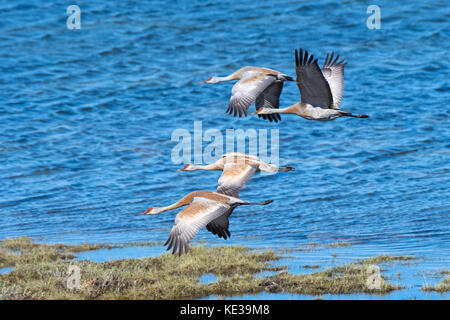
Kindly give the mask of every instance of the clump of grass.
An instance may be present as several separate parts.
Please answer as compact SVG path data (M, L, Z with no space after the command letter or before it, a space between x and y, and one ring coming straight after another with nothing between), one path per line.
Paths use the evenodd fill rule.
M352 245L348 242L336 242L332 243L329 243L328 246L329 248L346 247L350 246Z
M97 263L90 261L72 261L75 252L105 248L105 245L82 244L78 246L37 244L25 237L1 241L2 250L13 250L20 253L8 252L7 260L14 262L14 270L7 274L0 275L0 299L192 299L212 295L228 296L259 293L263 291L276 292L286 292L315 295L365 292L383 294L399 288L382 279L379 289L373 290L368 288L367 284L369 263L354 263L308 274L295 275L287 273L286 266L271 266L269 262L278 260L279 256L271 250L255 251L239 246L211 247L193 246L188 254L180 257L167 253L160 256L138 259L125 259ZM68 270L71 265L76 265L80 270L80 286L76 289L69 289L67 283L69 277ZM205 274L214 274L218 280L207 284L199 282L199 278ZM264 271L276 271L276 275L261 277L255 276Z
M6 283L0 282L0 300L36 300L41 298L41 296L36 294L31 294L27 289L23 289L23 288L16 285L7 285Z
M302 265L301 268L308 269L318 269L319 267L320 266L316 264L314 265Z
M319 248L320 246L320 244L316 242L311 242L311 243L304 245L300 246L297 250L298 251L306 251L304 252L312 251Z
M362 260L359 260L359 263L366 264L377 264L386 263L399 262L403 262L403 263L412 261L417 259L417 257L415 256L394 256L384 255L380 255L378 256L377 256Z
M45 262L50 262L70 260L74 258L76 253L96 250L101 249L107 249L120 248L134 246L149 246L159 244L155 242L143 242L139 243L135 242L112 244L96 244L84 243L76 245L56 244L39 244L31 241L30 237L18 237L16 238L8 238L0 242L0 267L12 267L18 264L29 264Z
M446 278L436 285L434 286L430 286L428 285L423 287L422 290L425 291L435 291L440 293L449 292L450 290L450 276L447 276Z
M38 263L33 259L23 258L17 261L13 271L0 277L4 289L0 291L0 299L30 298L61 299L171 299L196 298L213 294L230 295L246 293L255 293L261 290L260 284L261 280L252 275L262 271L279 271L283 267L273 267L268 265L268 261L277 260L278 256L273 251L251 252L248 248L236 246L209 248L201 246L191 248L190 254L180 257L169 254L164 254L158 257L139 259L126 259L97 263L89 261L79 261L75 262L65 259L45 260ZM71 264L77 265L81 272L81 287L76 290L67 289L68 269ZM215 274L220 279L210 284L202 284L197 280L205 273ZM20 255L27 255L30 251L23 251Z
M277 251L275 252L282 254L292 253L295 250L292 248L279 248L275 250Z
M17 254L15 254L7 250L0 248L0 268L4 268L6 267L13 266L17 258Z
M51 262L59 260L73 259L74 255L68 251L66 246L62 245L42 245L32 242L28 237L19 237L21 238L6 239L0 243L1 249L5 254L7 258L4 262L4 266L11 266L30 264L35 264L43 262Z
M370 293L386 294L401 287L388 283L380 274L380 281L379 286L375 289L371 289L368 284L368 278L371 274L369 265L357 263L352 263L344 266L331 268L323 271L319 271L311 274L301 274L297 275L286 273L280 273L272 277L271 280L282 288L286 292L301 294L317 295L330 294Z
M315 250L319 249L330 248L344 247L351 246L351 243L342 241L337 241L339 242L335 242L326 244L321 244L316 242L312 242L308 244L302 246L295 250L299 251L303 251L306 252Z

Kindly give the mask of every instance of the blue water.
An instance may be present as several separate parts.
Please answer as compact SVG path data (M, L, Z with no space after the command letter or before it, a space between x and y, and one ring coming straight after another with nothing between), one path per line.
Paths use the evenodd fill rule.
M43 242L76 242L166 241L176 211L150 217L133 215L151 206L165 206L196 189L215 190L219 172L174 173L182 165L171 163L172 131L178 128L193 131L193 120L202 121L203 128L279 129L280 163L296 167L296 171L273 176L255 176L240 194L246 200L275 199L274 203L263 208L249 207L237 209L231 219L232 238L225 242L202 230L192 243L203 240L212 245L232 243L255 247L290 248L313 241L323 243L344 240L353 243L352 256L384 253L421 255L443 268L450 267L450 219L449 215L450 177L450 86L449 79L450 7L447 1L400 2L376 1L381 9L381 29L367 29L367 1L332 2L260 1L150 1L76 1L81 10L81 30L68 30L66 8L73 3L65 1L55 4L34 0L0 2L0 239L26 235ZM318 57L321 65L327 52L336 51L347 58L343 110L370 114L370 119L338 119L329 123L307 121L299 117L286 115L278 125L254 117L234 118L225 114L232 84L200 85L200 81L214 75L225 76L246 65L265 66L295 76L293 50L302 46ZM287 83L280 98L281 106L287 106L299 100L296 83Z

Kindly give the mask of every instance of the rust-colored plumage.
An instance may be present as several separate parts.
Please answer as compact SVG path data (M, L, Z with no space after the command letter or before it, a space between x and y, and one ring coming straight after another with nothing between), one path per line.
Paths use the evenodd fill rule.
M235 197L239 197L239 193L246 184L253 176L257 172L263 171L276 173L279 171L293 171L293 168L284 166L281 167L261 161L257 156L234 152L225 154L218 160L215 163L205 166L189 164L176 171L216 170L221 170L222 174L218 181L217 192Z
M227 111L228 114L241 117L248 114L248 110L252 103L255 103L255 108L258 109L263 107L274 108L278 108L279 104L279 100L282 90L284 81L293 81L292 78L280 72L271 69L251 66L247 66L240 69L228 76L224 77L211 77L202 83L217 83L225 81L240 80L232 87L232 92ZM271 115L262 115L263 119L278 122L282 118L277 114Z
M168 239L164 245L168 245L167 251L171 249L173 254L178 251L179 255L188 251L190 241L193 239L200 229L211 224L207 229L211 232L225 238L230 235L228 229L228 218L231 213L237 206L246 205L264 205L272 202L272 199L257 203L252 203L230 196L214 192L199 190L190 193L172 205L165 207L151 208L141 214L157 214L184 206L187 206L176 215L175 222Z
M190 241L195 237L199 230L205 226L208 231L222 238L226 239L231 236L229 229L229 218L234 209L238 206L245 205L264 205L273 201L269 200L257 203L250 203L239 198L239 192L257 171L275 172L279 171L291 171L295 169L288 167L281 167L263 162L256 156L240 153L227 153L214 163L206 166L200 166L189 164L176 171L215 170L223 171L218 183L217 192L213 192L201 190L191 192L173 204L166 207L153 207L140 214L150 215L157 214L170 210L176 209L184 206L185 208L176 215L175 222L168 239L165 245L168 245L168 250L172 249L174 253L178 251L180 255L184 252L187 253Z

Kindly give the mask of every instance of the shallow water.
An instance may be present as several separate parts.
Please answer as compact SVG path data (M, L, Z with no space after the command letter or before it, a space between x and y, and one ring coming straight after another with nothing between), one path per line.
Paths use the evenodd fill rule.
M102 249L84 252L80 252L77 256L76 260L87 260L100 263L107 261L125 259L138 259L150 256L155 256L160 254L160 248L152 246L137 246L133 247L120 248L106 249Z
M12 267L6 267L4 268L0 268L0 274L6 274L10 273L13 269Z
M214 245L230 243L269 248L290 248L313 241L321 243L343 240L359 245L348 248L355 256L380 254L414 254L430 257L442 269L450 266L449 172L449 28L450 8L446 0L419 3L378 1L381 11L381 30L369 30L366 26L366 2L321 2L301 3L294 1L241 1L238 7L234 2L190 1L141 3L134 1L78 1L81 11L81 30L67 30L65 6L32 0L0 3L0 128L0 238L28 235L42 242L80 242L165 241L176 212L150 217L133 215L151 206L167 205L190 191L198 189L215 190L218 172L174 173L181 165L171 163L172 131L180 127L193 132L193 120L201 120L204 129L248 128L261 129L279 128L280 163L296 167L296 171L273 176L255 176L240 195L245 200L275 199L273 204L260 208L239 208L233 214L231 221L232 238L226 242L214 238L203 229L192 243L202 240ZM213 75L226 75L245 65L267 66L294 76L293 48L308 48L322 63L326 52L335 50L348 59L342 108L350 112L370 114L371 119L338 119L330 123L312 122L293 116L282 116L282 123L272 124L254 117L234 118L225 114L232 84L202 85L197 83ZM295 83L287 83L281 97L281 107L299 100Z

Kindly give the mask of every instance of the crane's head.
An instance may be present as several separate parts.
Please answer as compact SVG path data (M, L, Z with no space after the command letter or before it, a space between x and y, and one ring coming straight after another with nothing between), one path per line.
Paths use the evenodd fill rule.
M152 215L157 214L161 212L162 212L161 208L155 207L151 207L149 208L143 212L141 213L136 214L138 215Z
M176 172L181 171L194 171L196 168L197 167L193 164L186 164L183 168L176 170Z
M220 82L220 79L217 77L210 77L206 80L199 83L205 83L214 84Z
M146 210L143 212L136 214L139 215L147 215L154 214L153 212L154 208L152 207L150 207L150 208Z

